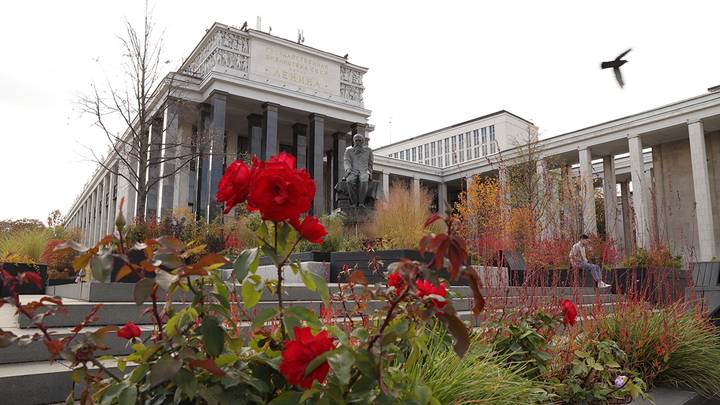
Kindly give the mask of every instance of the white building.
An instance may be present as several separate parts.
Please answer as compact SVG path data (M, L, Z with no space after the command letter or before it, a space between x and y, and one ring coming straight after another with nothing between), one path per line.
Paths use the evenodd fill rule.
M531 137L537 136L537 128L533 123L507 111L503 110L456 124L375 149L376 154L396 159L442 168L474 161L485 160L503 150L507 150L525 142Z

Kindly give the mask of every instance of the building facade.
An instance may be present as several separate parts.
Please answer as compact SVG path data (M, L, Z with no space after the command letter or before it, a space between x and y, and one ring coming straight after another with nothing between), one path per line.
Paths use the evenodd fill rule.
M154 117L149 133L150 143L149 160L162 163L150 166L145 175L148 181L155 179L157 184L147 192L144 216L149 219L169 215L175 210L187 210L199 219L212 220L223 212L215 200L218 184L226 166L240 156L256 155L264 159L285 150L296 155L299 166L308 170L318 186L312 212L322 214L332 210L332 186L342 172L343 154L353 135L359 133L367 137L371 128L366 124L371 113L363 105L363 76L368 69L348 62L345 58L277 37L258 30L243 30L215 22L178 70L168 75L155 94L172 94L151 100ZM93 243L112 230L120 199L124 199L124 216L129 219L136 217L137 183L131 185L122 170L132 170L137 162L122 166L127 159L112 153L96 171L68 212L66 225L82 230L85 243ZM177 168L183 147L197 157ZM179 144L174 150L164 145ZM172 92L164 90L172 85Z
M354 133L370 136L369 111L363 104L363 76L368 69L351 63L344 58L255 30L243 30L217 23L213 25L177 72L172 73L172 82L180 91L174 97L157 100L153 106L156 116L149 137L200 149L197 158L177 171L164 148L149 152L164 163L147 173L148 178L163 178L148 194L144 215L157 218L179 209L190 211L199 219L212 220L223 212L214 197L225 166L239 156L254 155L264 158L285 150L297 156L299 166L308 169L318 186L312 212L319 215L333 210L333 187L343 171L343 155ZM676 252L697 260L711 260L720 252L720 87L695 97L539 141L538 175L555 170L578 179L581 186L582 231L596 233L595 189L604 188L606 233L627 246L649 247L660 240ZM474 175L503 177L501 161L509 161L523 153L521 145L537 136L537 128L532 122L503 110L375 149L375 179L381 181L385 196L390 196L390 183L404 181L414 189L426 188L436 194L436 209L442 211L452 204ZM136 188L114 170L97 169L66 215L66 226L81 229L86 243L93 243L111 231L120 198L125 198L124 215L132 219L136 212ZM120 157L110 154L103 167L118 168ZM208 134L208 143L201 145L193 143L199 134ZM558 192L552 198L563 199Z

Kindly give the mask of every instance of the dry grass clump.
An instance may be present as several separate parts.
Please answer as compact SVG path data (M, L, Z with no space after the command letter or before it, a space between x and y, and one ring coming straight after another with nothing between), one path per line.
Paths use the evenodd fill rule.
M391 186L389 201L377 201L375 214L369 228L371 234L381 239L384 248L397 249L416 249L421 238L429 231L424 228L424 223L431 214L432 195L426 190L421 187L418 193L414 193L406 184L396 183Z

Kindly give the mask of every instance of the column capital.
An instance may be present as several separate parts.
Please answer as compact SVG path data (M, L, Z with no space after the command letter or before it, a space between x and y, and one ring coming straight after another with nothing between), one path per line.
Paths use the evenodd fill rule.
M267 110L277 112L279 107L279 105L274 103L266 102L262 104L262 108L264 111Z
M687 124L687 125L696 124L704 124L702 119L700 118L692 118L686 120Z
M228 95L227 93L219 91L213 91L210 96L210 99L222 99L226 100Z
M261 127L262 123L262 115L252 113L254 114L250 114L246 117L250 125L254 127Z
M321 114L312 113L308 115L308 119L311 121L324 121L326 117L325 116Z
M363 123L354 123L352 124L351 125L351 129L353 133L353 134L357 133L361 131L364 133L367 129L368 125Z
M630 139L639 138L640 134L640 133L633 132L629 132L627 135L627 138Z
M296 123L292 125L293 131L296 133L301 133L304 135L306 132L308 125L306 124L300 123Z

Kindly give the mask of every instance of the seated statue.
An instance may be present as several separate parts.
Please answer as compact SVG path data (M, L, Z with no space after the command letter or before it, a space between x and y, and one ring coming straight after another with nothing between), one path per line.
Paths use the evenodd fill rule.
M364 137L360 134L353 135L353 146L346 149L344 155L344 167L345 171L344 175L335 186L336 206L345 211L350 208L363 209L370 207L374 207L374 202L379 196L381 188L379 182L372 180L373 166L373 157L372 150L368 147L364 145Z

